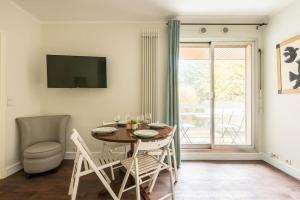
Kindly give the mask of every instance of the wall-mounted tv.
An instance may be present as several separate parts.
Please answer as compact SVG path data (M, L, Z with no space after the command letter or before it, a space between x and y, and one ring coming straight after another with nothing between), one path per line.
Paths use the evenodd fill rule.
M99 57L79 56L57 55L47 55L47 82L48 88L107 88L106 60L106 57Z

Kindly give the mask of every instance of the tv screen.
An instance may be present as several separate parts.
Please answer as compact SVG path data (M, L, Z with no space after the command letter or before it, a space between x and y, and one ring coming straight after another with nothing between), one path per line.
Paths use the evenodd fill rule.
M47 80L48 88L107 88L106 65L106 57L100 57L78 56L54 55L47 55Z

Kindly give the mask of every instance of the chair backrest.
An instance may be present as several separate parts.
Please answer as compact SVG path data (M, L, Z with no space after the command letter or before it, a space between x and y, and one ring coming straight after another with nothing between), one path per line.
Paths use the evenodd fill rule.
M84 156L85 157L89 157L90 159L91 154L92 154L90 150L80 135L76 129L73 129L72 132L71 139L74 143L76 145L77 151L78 152Z
M175 125L172 129L172 130L168 137L165 138L160 140L151 141L147 142L143 142L140 140L139 139L138 144L136 150L139 151L150 151L155 150L166 147L169 147L170 143L171 143L177 128L177 125Z
M56 141L61 143L63 147L63 152L65 148L66 131L67 127L70 117L70 115L55 115L53 116L47 116L27 117L17 118L16 120L19 130L21 138L21 148L22 152L29 146L35 143L41 142L52 141Z
M75 175L81 172L82 168L82 163L84 164L85 172L84 170L84 175L94 172L108 191L114 200L118 200L117 196L116 195L111 188L108 182L109 181L110 181L108 177L103 169L99 169L95 162L95 160L93 160L91 156L92 156L91 152L75 128L72 131L71 140L73 141L77 148L76 159L75 157L71 182L70 184L69 193L71 193L75 187L75 196L73 192L72 195L72 199L76 199L76 195L79 178L80 175ZM76 181L76 176L77 178L77 184Z

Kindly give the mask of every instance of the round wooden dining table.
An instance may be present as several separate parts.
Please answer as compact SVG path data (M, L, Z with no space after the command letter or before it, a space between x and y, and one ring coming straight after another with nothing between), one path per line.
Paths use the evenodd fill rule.
M119 125L113 124L115 125L104 125L107 127L114 127L118 129L114 133L104 134L99 134L92 132L92 136L96 139L108 142L122 143L126 143L130 144L131 148L129 152L128 153L128 158L129 156L130 158L134 151L135 145L136 142L140 139L144 142L151 141L160 140L166 138L171 134L172 129L173 128L169 127L154 129L159 133L155 136L147 139L138 137L133 134L134 130L127 129L126 126ZM140 186L141 196L146 200L150 200L149 194L146 191L142 186ZM138 130L150 129L151 128L147 125L142 125L141 127L137 129Z
M131 152L134 152L134 144L140 139L144 142L151 141L153 141L163 139L169 136L173 128L169 127L155 129L159 134L153 137L145 139L146 138L140 138L136 136L133 133L135 130L126 129L126 126L118 125L106 125L106 127L114 127L118 129L114 133L104 134L99 134L92 132L92 136L96 139L108 142L123 143L127 143L131 144ZM136 130L146 129L150 129L150 127L146 125L142 125L141 127Z

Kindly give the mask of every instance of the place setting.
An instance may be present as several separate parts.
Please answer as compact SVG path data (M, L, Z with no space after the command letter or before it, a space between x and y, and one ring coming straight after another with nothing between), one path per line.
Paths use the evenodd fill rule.
M167 127L168 127L168 125L163 123L155 122L157 123L151 123L147 124L147 128L146 129L142 129L134 131L133 134L134 135L139 138L151 138L157 136L159 134L158 129L163 129Z
M99 127L92 130L92 133L104 135L107 135L115 133L118 129L114 127L108 127L102 126L104 127Z
M106 140L110 140L110 138L112 142L121 142L130 143L134 142L138 139L150 139L152 138L159 139L165 135L161 133L169 126L167 124L159 122L152 122L152 113L145 113L147 114L142 114L132 118L129 114L125 114L122 118L120 114L114 115L112 122L104 122L98 127L91 130L93 136L99 139L103 136Z
M99 127L92 130L92 133L107 135L112 134L118 131L118 129L125 129L133 135L131 136L135 136L139 138L149 138L154 137L160 133L155 129L162 129L167 127L167 124L162 123L158 122L154 123L150 123L152 119L152 113L148 113L144 115L140 115L136 117L132 117L128 114L125 115L125 119L121 121L121 115L119 114L115 115L113 119L114 119L114 122L110 123L105 123L103 122L102 126Z

